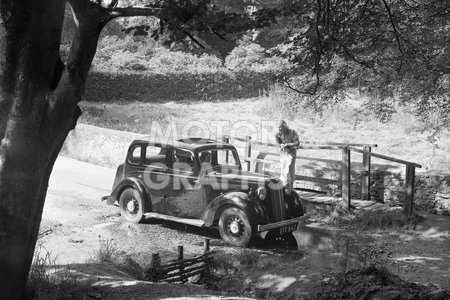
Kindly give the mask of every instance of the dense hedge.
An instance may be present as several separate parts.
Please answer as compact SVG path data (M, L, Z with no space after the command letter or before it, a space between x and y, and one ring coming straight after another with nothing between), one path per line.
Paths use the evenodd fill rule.
M90 74L85 95L83 100L97 102L137 101L146 102L155 102L185 100L223 100L255 97L262 94L269 86L275 82L275 74L271 72L252 72L246 71L233 73L225 71L220 71L213 73L194 74L186 73L158 74L128 73L110 73L94 72Z

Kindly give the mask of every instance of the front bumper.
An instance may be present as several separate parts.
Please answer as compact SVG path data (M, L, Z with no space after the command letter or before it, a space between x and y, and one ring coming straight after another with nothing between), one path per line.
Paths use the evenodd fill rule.
M304 221L308 219L309 217L309 215L305 215L296 218L285 220L279 222L271 223L263 225L258 225L257 228L257 232L262 232L270 230L288 226L290 225L297 224L302 221Z

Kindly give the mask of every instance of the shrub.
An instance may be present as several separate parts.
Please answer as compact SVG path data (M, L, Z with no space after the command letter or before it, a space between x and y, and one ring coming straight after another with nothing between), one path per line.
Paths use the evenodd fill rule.
M260 115L273 115L274 113L280 117L286 118L291 120L294 119L303 119L310 122L314 120L323 108L318 106L317 101L312 101L310 97L305 95L300 94L283 86L283 85L277 83L269 86L267 91L268 95L266 106L262 107L259 112Z
M244 71L238 72L220 71L211 73L189 73L185 72L165 74L129 72L116 73L100 72L95 72L89 76L86 92L84 97L85 101L110 103L111 102L124 102L137 101L151 103L158 103L166 101L193 100L222 100L258 97L260 93L276 80L276 75L272 72L248 72Z
M213 256L207 261L204 275L200 283L204 284L208 289L215 290L225 291L229 293L240 295L253 295L254 293L252 283L249 279L247 279L243 270L243 266L248 263L252 263L255 259L254 255L250 254L244 250L241 252L236 254L222 253L218 253Z
M423 218L414 214L411 216L406 215L402 210L394 210L381 213L378 211L357 211L356 214L348 212L342 205L338 205L331 215L325 218L323 222L330 224L337 224L348 225L365 230L378 229L390 230L388 229L399 229L410 230L415 229L416 225L421 222Z
M134 278L139 279L143 279L143 272L141 267L138 262L134 260L132 255L124 252L117 244L116 240L112 239L105 239L99 236L99 248L90 259L89 261L93 263L105 264L109 264L114 266Z
M264 48L254 42L249 44L242 44L233 49L231 53L226 57L225 62L225 66L230 69L236 71L240 70L257 71L276 71L280 73L284 70L290 68L290 63L286 60L282 58L278 57L271 57L266 54Z
M136 71L141 73L145 71L164 74L181 72L196 73L213 72L218 71L221 67L221 60L215 56L206 54L196 55L180 51L171 51L152 40L129 36L122 38L115 36L105 36L99 43L97 54L93 62L93 69L99 71L107 72Z
M117 243L114 239L103 239L100 235L99 238L99 243L100 245L98 250L94 252L94 255L91 260L98 263L115 263L122 253L122 251L118 248Z
M410 216L406 215L400 210L395 210L381 213L370 211L361 213L356 215L355 219L351 222L360 226L364 229L415 229L416 225L424 219L419 216L414 214Z

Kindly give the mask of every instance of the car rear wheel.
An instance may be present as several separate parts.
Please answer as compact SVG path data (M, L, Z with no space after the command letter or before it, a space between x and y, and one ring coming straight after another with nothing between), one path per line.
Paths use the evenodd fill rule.
M126 188L122 193L119 200L119 209L122 216L125 220L130 222L137 223L141 222L145 218L144 213L143 201L140 195L136 189L132 188Z
M235 207L231 207L224 210L221 215L219 221L219 232L223 240L229 244L234 246L243 247L248 246L252 240L254 234L254 230L248 215L245 211Z

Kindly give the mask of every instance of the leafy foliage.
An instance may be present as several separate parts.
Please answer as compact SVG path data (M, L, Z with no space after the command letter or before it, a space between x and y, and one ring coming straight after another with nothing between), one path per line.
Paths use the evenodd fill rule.
M360 94L371 99L372 103L367 103L366 107L379 113L379 119L383 122L389 121L395 108L402 105L411 110L434 131L450 126L450 102L448 96L450 88L449 69L449 22L450 6L446 0L416 2L411 0L305 0L224 1L214 0L124 0L121 5L139 6L154 9L153 18L135 21L124 21L125 32L135 37L134 41L142 42L141 36L152 38L155 42L146 41L162 51L150 50L129 63L123 58L136 54L131 46L120 54L114 53L106 64L117 62L119 69L137 71L153 70L155 65L147 62L161 55L160 62L167 67L179 71L192 67L193 63L186 63L181 68L165 57L162 46L169 46L175 50L195 52L199 56L204 53L219 57L219 62L209 58L208 67L217 68L220 60L227 68L242 69L274 68L284 85L298 94L292 102L295 106L313 108L318 112L343 100L343 92L357 87ZM182 60L189 61L189 57L176 53L177 63L183 65ZM235 43L243 37L248 38L246 42ZM287 68L286 59L291 63Z
M230 69L236 71L241 70L264 71L272 70L278 73L283 71L289 69L290 66L288 61L282 58L278 57L269 57L266 53L264 48L259 45L252 42L247 44L242 44L233 49L230 54L226 57L225 62L225 66Z
M205 43L209 34L213 34L223 39L228 35L235 33L239 33L239 35L254 26L255 21L248 16L248 14L235 12L231 10L229 5L220 1L202 0L157 0L145 5L151 7L158 8L158 13L156 16L159 22L157 28L145 24L134 25L125 29L125 33L131 33L135 36L149 36L156 40L163 39L162 44L166 46L173 46L178 43L193 43L201 48L205 48ZM245 3L240 3L239 7L243 8ZM142 3L144 1L133 1Z
M93 63L96 70L111 72L135 71L139 72L156 73L168 73L187 72L192 73L213 72L221 69L221 61L215 56L204 54L198 56L188 53L180 51L168 51L164 47L153 41L146 41L139 37L128 36L123 39L113 36L108 36L99 41L98 51L97 55Z
M448 112L449 72L449 56L448 35L450 7L447 1L428 2L396 1L349 1L320 0L316 1L283 1L283 7L277 11L277 19L287 24L296 24L291 29L285 31L284 41L271 49L271 54L289 58L295 67L294 71L286 76L285 82L287 86L318 101L332 101L336 92L357 86L361 91L372 96L382 115L381 119L386 120L386 113L394 100L403 104L414 104L417 114L423 114L431 109L442 117L441 126L449 126Z

